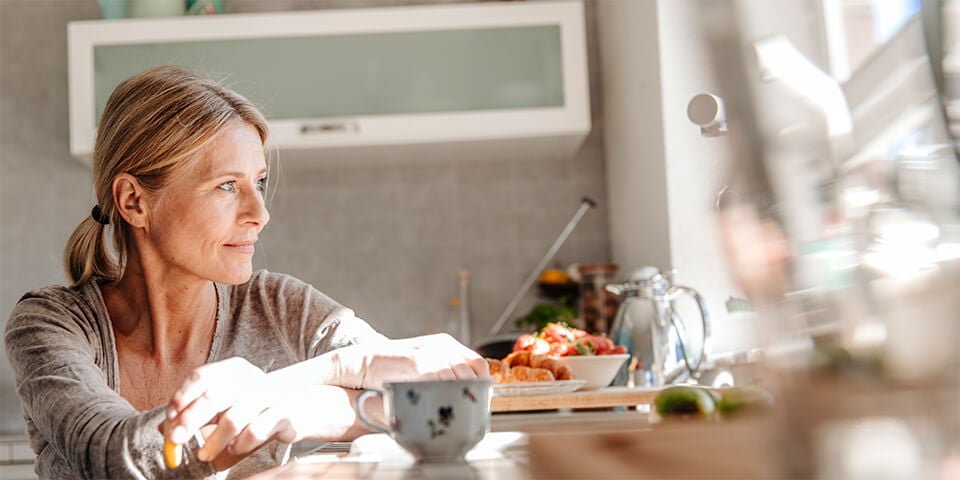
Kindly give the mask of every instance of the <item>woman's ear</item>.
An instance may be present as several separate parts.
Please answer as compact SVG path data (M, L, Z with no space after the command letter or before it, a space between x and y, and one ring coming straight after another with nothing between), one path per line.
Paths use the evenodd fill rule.
M144 228L147 224L145 198L144 194L145 190L136 177L126 173L121 173L113 180L112 191L115 205L119 213L128 224L135 228Z

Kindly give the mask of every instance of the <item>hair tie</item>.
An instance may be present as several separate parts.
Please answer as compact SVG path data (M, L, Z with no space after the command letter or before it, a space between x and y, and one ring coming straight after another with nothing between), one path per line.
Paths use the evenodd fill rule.
M110 218L106 215L103 212L99 205L97 203L92 209L91 213L91 217L100 224L107 225L110 223Z

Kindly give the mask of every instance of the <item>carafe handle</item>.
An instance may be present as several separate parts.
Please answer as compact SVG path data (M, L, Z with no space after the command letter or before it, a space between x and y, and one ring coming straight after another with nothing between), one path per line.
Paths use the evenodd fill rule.
M681 349L683 354L683 360L691 378L700 368L708 348L710 336L710 324L709 317L705 302L699 293L695 290L689 287L678 285L674 285L669 288L666 293L666 300L671 303L677 298L682 295L688 295L694 299L700 312L703 336L703 340L699 353L696 357L693 363L688 355L689 341L683 321L675 312L671 305L670 312L670 320L676 332L681 345Z

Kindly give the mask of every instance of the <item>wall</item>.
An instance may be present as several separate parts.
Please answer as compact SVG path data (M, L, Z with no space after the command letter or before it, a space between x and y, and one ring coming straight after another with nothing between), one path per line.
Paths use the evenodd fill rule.
M577 208L582 195L597 199L601 207L588 213L555 258L563 264L609 261L609 249L599 79L592 4L588 4L588 31L594 130L573 158L532 158L524 162L489 161L466 163L448 161L373 167L325 167L281 175L269 205L273 219L262 235L255 265L297 276L349 306L389 336L406 336L443 330L456 315L448 300L457 294L457 272L463 268L470 270L474 338L483 336ZM46 285L65 283L61 265L61 249L76 224L88 213L92 203L90 172L68 154L66 26L68 21L99 18L96 0L1 0L0 11L0 326L23 292ZM445 1L361 0L225 0L227 12L240 12L454 3ZM10 367L4 356L0 361L0 432L22 433L22 422ZM534 300L531 295L517 310L521 314Z
M726 170L730 164L730 151L727 137L704 137L686 115L689 99L701 92L718 93L719 84L712 69L708 49L697 28L697 15L710 0L646 0L638 1L603 1L596 3L603 74L605 132L612 258L627 273L646 264L665 270L676 269L676 282L694 287L704 296L713 320L714 351L727 351L749 346L749 336L726 315L725 301L731 296L741 296L729 275L719 248L714 221L716 197L725 184ZM824 66L824 49L819 40L820 23L816 3L808 0L743 1L747 38L759 39L772 34L785 34L812 60ZM684 310L684 318L696 318L694 313Z

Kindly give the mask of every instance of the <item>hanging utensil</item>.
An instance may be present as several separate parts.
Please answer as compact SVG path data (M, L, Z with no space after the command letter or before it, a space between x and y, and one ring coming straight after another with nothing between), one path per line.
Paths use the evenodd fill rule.
M508 343L511 349L515 336L504 338L496 338L497 335L514 312L519 304L545 268L572 232L581 219L588 210L596 206L596 202L587 197L583 197L579 206L573 216L563 229L560 234L536 266L530 273L488 333L489 339L478 344L475 348L482 354L486 352L493 352L502 350L504 344ZM497 347L493 347L494 344L501 344ZM488 355L499 359L496 355Z

